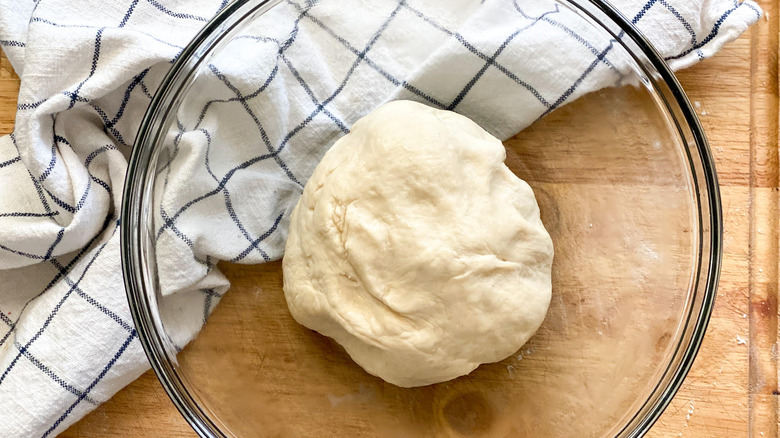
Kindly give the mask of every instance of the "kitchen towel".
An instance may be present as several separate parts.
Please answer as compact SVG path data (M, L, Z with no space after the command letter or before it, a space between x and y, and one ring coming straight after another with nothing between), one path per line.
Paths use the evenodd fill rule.
M183 115L160 173L157 243L162 250L160 268L166 302L177 322L173 340L182 347L195 334L229 285L214 265L219 259L252 264L280 258L282 254L290 211L325 145L344 133L355 119L386 99L408 98L463 112L503 138L588 91L622 83L627 62L614 48L615 42L582 26L569 10L546 0L343 0L281 2L263 19L246 30L209 64L203 82L213 81L214 96L198 96L183 104L200 116L190 119ZM55 436L149 368L128 311L119 264L119 200L128 158L140 120L159 82L188 41L227 1L102 0L0 0L0 44L21 79L14 134L0 138L0 437ZM711 55L761 17L761 9L750 0L614 0L614 5L649 37L673 68L683 68ZM419 51L395 52L393 41L420 41ZM495 108L515 105L505 118L495 118ZM502 99L500 90L515 89L519 99ZM512 63L519 53L538 62Z

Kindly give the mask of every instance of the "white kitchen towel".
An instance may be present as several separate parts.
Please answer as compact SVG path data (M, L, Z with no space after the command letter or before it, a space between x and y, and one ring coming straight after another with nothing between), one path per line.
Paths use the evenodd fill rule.
M202 80L212 92L187 100L169 155L161 159L156 233L168 310L177 318L176 343L184 344L195 334L228 285L214 265L219 259L254 264L281 257L290 210L323 150L367 110L388 99L410 98L463 112L503 138L588 91L620 83L627 64L611 40L586 28L566 10L546 0L382 0L306 1L280 3L262 25L249 27L212 62ZM141 118L159 81L188 41L227 1L101 0L0 0L0 44L22 79L14 134L0 138L0 437L55 436L149 368L127 308L119 264L118 210L126 163ZM761 17L761 10L750 0L614 0L614 4L649 37L674 68L683 68L711 55ZM398 42L419 41L419 50L397 52ZM507 117L495 118L495 108L508 106ZM502 99L502 90L510 90L515 99ZM511 62L519 57L536 62Z

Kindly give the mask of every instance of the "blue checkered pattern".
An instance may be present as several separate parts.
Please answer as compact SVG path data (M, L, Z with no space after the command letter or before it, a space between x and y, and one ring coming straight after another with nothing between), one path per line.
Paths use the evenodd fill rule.
M613 39L587 26L570 9L547 0L460 0L455 3L438 0L378 0L369 12L358 0L284 2L240 32L204 69L178 115L157 170L154 235L164 296L161 310L172 328L169 336L181 348L195 335L228 287L216 266L218 260L255 264L281 257L289 216L303 185L327 147L358 119L383 101L404 98L467 114L497 136L505 138L590 90L626 83L631 62ZM140 119L163 75L192 36L226 1L116 0L0 0L0 45L22 78L15 132L0 141L0 437L54 436L148 368L126 305L119 266L118 201L128 156ZM726 0L615 0L616 4L636 25L645 30L673 67L682 68L712 54L761 16L755 3Z

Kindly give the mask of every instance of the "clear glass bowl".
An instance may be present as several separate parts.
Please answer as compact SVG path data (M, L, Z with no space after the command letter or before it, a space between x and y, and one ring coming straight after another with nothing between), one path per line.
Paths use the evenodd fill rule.
M204 196L245 219L247 235L259 236L264 232L246 217L265 214L248 200L252 191L290 191L290 178L267 178L258 173L252 157L276 157L281 151L231 147L231 134L282 118L295 127L301 101L286 97L256 98L264 88L263 72L278 64L278 50L241 50L242 41L255 38L265 20L285 20L275 9L291 6L277 1L239 0L230 4L197 36L174 63L149 108L132 153L123 200L122 255L128 297L141 341L165 390L193 428L203 437L296 436L547 436L551 437L642 436L661 414L687 374L704 334L714 300L720 263L722 229L718 187L713 163L703 132L680 85L658 54L628 22L601 0L548 0L545 4L565 12L564 27L588 30L588 40L613 45L610 58L621 70L621 79L613 84L586 84L599 90L579 97L579 91L561 96L561 106L505 140L508 167L532 186L555 246L552 304L539 332L514 355L498 363L483 365L467 376L449 382L412 389L397 388L363 372L333 341L295 324L282 297L281 263L231 264L229 254L215 255L206 263L216 285L229 278L230 290L223 296L206 289L193 306L193 291L172 293L191 273L177 273L177 257L191 257L190 250L163 246L186 243L197 252L219 228L236 226L229 221L188 221L169 209ZM342 132L320 129L304 132L284 150L286 160L314 163ZM219 60L239 56L259 74L231 88L217 81ZM301 76L318 74L315 63L307 61L321 50L312 39L285 55ZM376 85L399 87L402 98L424 99L416 85L379 74ZM233 119L213 102L238 102L254 110L261 120ZM446 81L434 81L437 95L456 95L461 86L455 65ZM218 157L223 175L199 179L192 169L202 165L205 159ZM383 42L399 53L418 53L427 46L399 37ZM377 105L369 99L353 101L344 122L347 126ZM494 120L512 119L514 109L482 111L478 121L490 131ZM291 69L281 65L277 94L298 86ZM167 180L191 179L186 190L166 194ZM531 105L533 98L505 87L511 102ZM267 135L272 148L290 139L270 129ZM521 48L501 55L507 65L526 55ZM185 140L205 126L211 131L206 141ZM339 7L335 0L305 3L303 7ZM381 70L365 51L357 64ZM174 223L201 237L187 242ZM541 70L535 81L555 81L557 76ZM552 43L549 51L568 50L566 40ZM472 102L455 109L467 113L485 102ZM487 75L504 70L486 60ZM300 26L320 25L301 14ZM524 65L543 65L544 59L527 58ZM322 97L319 113L335 104ZM333 39L327 43L347 47L350 42ZM204 120L204 102L215 106ZM600 50L575 39L583 50ZM232 206L221 198L229 187ZM211 310L203 330L190 341ZM355 58L344 57L345 72ZM305 182L307 166L296 175ZM157 239L160 233L171 233L171 239ZM235 94L240 87L257 93Z

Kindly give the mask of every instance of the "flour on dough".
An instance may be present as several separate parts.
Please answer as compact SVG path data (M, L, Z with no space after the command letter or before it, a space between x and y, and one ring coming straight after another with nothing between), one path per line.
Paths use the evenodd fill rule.
M385 104L363 118L327 152L309 180L293 214L283 264L285 297L293 317L301 324L336 340L364 370L400 387L428 385L467 374L483 363L499 361L516 352L542 324L551 299L552 242L540 219L540 213L531 188L507 169L503 144L465 116L408 101L397 101Z

